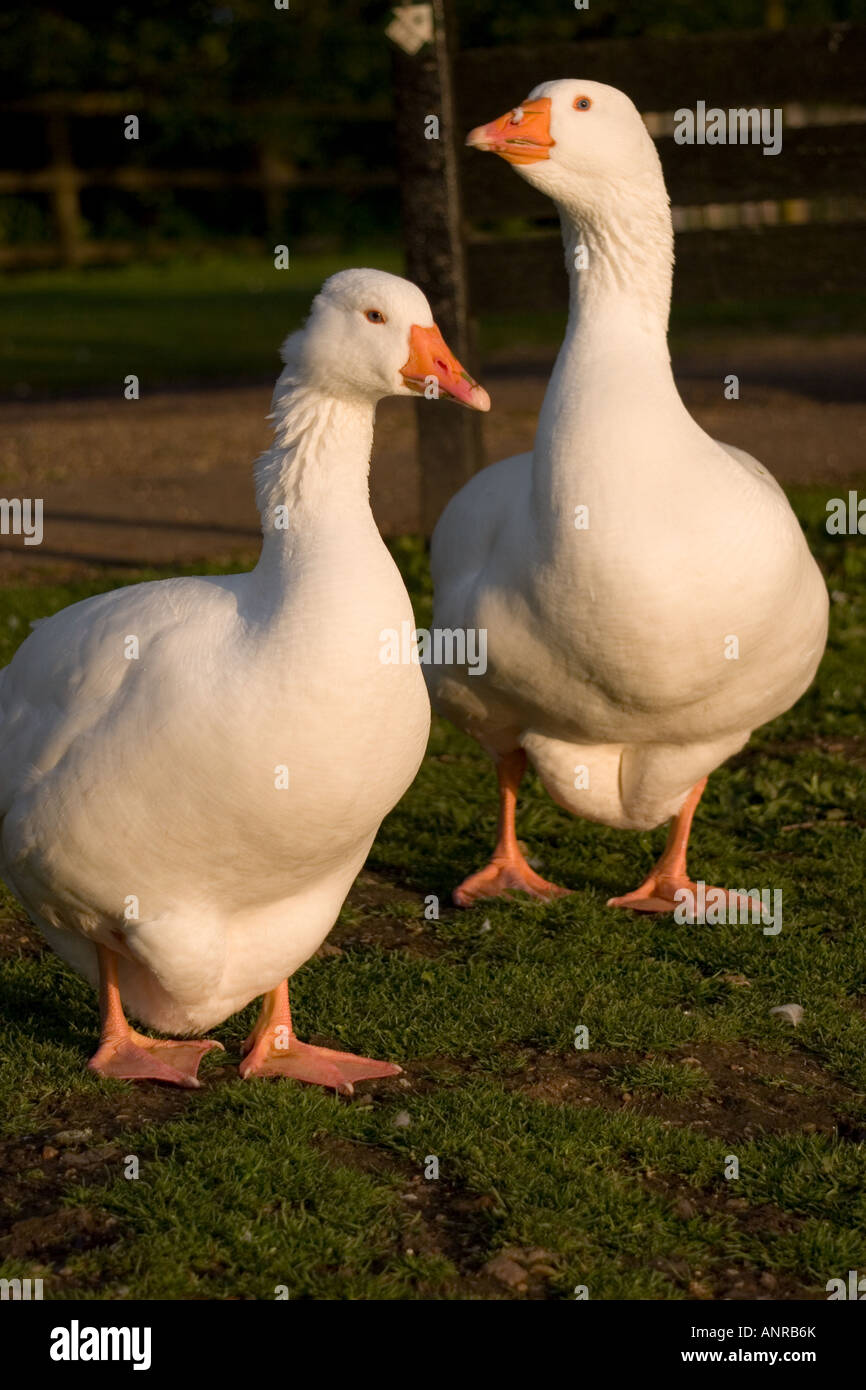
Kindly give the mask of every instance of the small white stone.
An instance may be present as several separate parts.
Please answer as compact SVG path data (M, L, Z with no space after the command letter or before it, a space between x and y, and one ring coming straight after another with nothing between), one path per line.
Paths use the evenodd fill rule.
M89 1127L82 1129L71 1129L58 1132L52 1136L52 1143L61 1146L72 1146L84 1144L92 1137L92 1131Z
M394 1127L401 1128L409 1127L411 1124L411 1117L408 1111L403 1110L397 1113L394 1118L393 1123Z

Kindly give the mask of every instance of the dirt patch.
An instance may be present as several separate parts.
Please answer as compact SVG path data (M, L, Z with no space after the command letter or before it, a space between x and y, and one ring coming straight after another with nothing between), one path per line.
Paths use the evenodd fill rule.
M56 1106L51 1119L34 1132L0 1143L0 1172L4 1176L0 1193L0 1261L11 1258L33 1260L39 1269L62 1274L69 1257L78 1252L115 1241L120 1235L120 1222L106 1213L84 1207L64 1208L63 1201L70 1188L84 1186L97 1191L119 1174L127 1151L114 1140L118 1132L141 1130L174 1118L189 1105L189 1093L154 1085L126 1088L122 1094L80 1096Z
M785 1272L758 1271L747 1265L733 1261L710 1268L691 1266L684 1257L662 1258L650 1260L650 1267L658 1270L673 1282L686 1296L694 1299L767 1301L772 1300L822 1300L827 1297L823 1287L808 1284ZM752 1205L734 1193L701 1191L675 1178L646 1170L638 1176L643 1187L666 1200L680 1220L725 1220L734 1222L739 1232L764 1240L768 1237L796 1232L803 1219L785 1212L768 1203Z
M536 1055L519 1075L505 1078L506 1085L547 1103L569 1105L598 1105L608 1109L628 1109L660 1119L666 1125L687 1125L728 1141L748 1141L763 1133L829 1133L857 1142L866 1136L866 1130L850 1118L851 1109L863 1103L863 1097L826 1074L819 1066L803 1055L766 1053L756 1047L733 1044L697 1044L664 1053L664 1060L693 1068L701 1084L685 1099L675 1099L650 1090L631 1089L620 1079L624 1069L660 1059L663 1054L580 1052Z
M254 504L251 474L254 458L271 442L267 416L272 382L215 390L155 391L133 405L115 396L30 403L0 403L0 487L7 496L40 496L44 501L45 535L40 547L24 547L22 538L4 537L0 543L0 573L16 576L60 565L62 575L88 573L100 566L182 565L208 559L228 563L235 554L256 555L260 525ZM785 484L824 481L834 488L863 476L866 409L860 401L861 364L866 358L866 339L847 337L811 345L804 339L795 349L774 338L690 350L676 359L678 381L687 406L710 435L749 450ZM420 531L420 470L417 457L415 413L402 401L385 400L378 410L371 480L373 511L384 535L396 535ZM494 405L482 423L486 458L491 462L532 448L538 414L554 359L548 349L540 356L490 363L483 375ZM740 376L741 399L724 400L724 376L733 370ZM857 382L853 390L840 390L843 382Z
M866 1135L839 1112L861 1098L833 1080L807 1058L763 1053L759 1048L703 1045L665 1054L666 1060L703 1067L710 1090L687 1103L624 1092L617 1079L625 1067L649 1060L646 1054L584 1052L573 1057L536 1054L521 1072L504 1077L504 1085L549 1104L598 1106L610 1110L632 1109L641 1114L657 1116L664 1125L690 1125L734 1143L756 1137L759 1132L829 1132L859 1143ZM658 1257L649 1262L688 1300L820 1300L826 1297L824 1290L788 1274L760 1271L733 1259L722 1265L691 1265L685 1257ZM803 1220L768 1203L752 1205L734 1192L702 1191L674 1177L645 1168L636 1170L634 1176L644 1188L664 1198L679 1220L716 1219L734 1223L738 1231L761 1239L795 1231ZM426 1092L470 1069L469 1064L441 1057L408 1069L415 1089ZM536 1298L551 1297L546 1284L531 1280L522 1292ZM520 1266L521 1253L505 1249L503 1255ZM499 1296L522 1296L519 1289Z
M560 1255L536 1248L496 1245L499 1198L489 1193L471 1193L454 1182L425 1180L415 1165L389 1150L323 1135L320 1141L325 1152L338 1163L377 1175L398 1178L408 1211L400 1242L405 1253L441 1254L457 1268L460 1281L451 1286L459 1298L544 1301L562 1296L551 1281L560 1280L565 1266ZM821 1300L826 1292L789 1274L758 1270L733 1258L724 1264L691 1264L684 1256L656 1257L648 1263L668 1280L688 1300ZM768 1203L752 1205L735 1193L702 1191L677 1178L647 1168L636 1170L633 1177L648 1191L663 1198L679 1220L710 1219L733 1223L738 1233L764 1238L796 1231L803 1220ZM422 1094L459 1079L472 1065L456 1059L437 1058L410 1068L399 1082L378 1083L371 1095L354 1100L362 1105L393 1098L397 1086ZM619 1104L608 1090L597 1092L583 1100L615 1109ZM755 1065L772 1064L780 1076L785 1063L775 1056L763 1059L755 1048L751 1060ZM568 1097L537 1094L533 1084L525 1092L552 1103L568 1103ZM598 1054L584 1054L600 1076L607 1061ZM806 1063L810 1075L820 1070ZM796 1062L791 1070L802 1078Z
M439 953L441 947L424 916L424 895L392 883L381 875L365 869L357 878L347 898L342 916L316 954L321 957L333 956L348 949L376 947L402 950L419 957L432 957Z
M539 1248L503 1247L490 1259L490 1248L496 1244L496 1198L491 1194L471 1194L459 1185L443 1179L426 1180L415 1166L394 1153L325 1135L321 1142L324 1153L335 1162L380 1176L398 1177L402 1189L400 1195L406 1214L398 1244L405 1254L438 1255L450 1261L458 1272L457 1280L449 1284L449 1295L472 1300L505 1300L519 1298L537 1302L551 1298L550 1281L560 1273L562 1262L559 1256ZM435 1293L419 1284L418 1293L422 1297Z
M748 746L728 760L727 766L732 768L748 766L756 761L763 761L771 757L791 762L799 753L818 751L829 756L837 756L857 766L866 766L866 736L861 735L824 737L819 736L809 739L801 739L784 742L770 742Z
M496 1278L484 1272L483 1267L495 1229L492 1198L468 1194L458 1186L443 1179L426 1180L414 1165L393 1152L323 1134L318 1142L324 1154L334 1162L379 1177L399 1179L401 1202L406 1209L396 1247L408 1255L438 1255L450 1261L458 1272L458 1280L449 1285L449 1292L461 1298L486 1300L507 1297L510 1293ZM423 1297L433 1292L419 1284L418 1294Z
M58 1210L45 1217L31 1217L16 1222L8 1235L0 1239L0 1256L18 1258L38 1257L41 1263L51 1263L60 1259L65 1260L68 1255L109 1243L116 1238L119 1222L109 1215L80 1208Z
M46 948L37 931L29 922L22 918L6 916L0 919L0 960L21 957L33 958L42 954Z

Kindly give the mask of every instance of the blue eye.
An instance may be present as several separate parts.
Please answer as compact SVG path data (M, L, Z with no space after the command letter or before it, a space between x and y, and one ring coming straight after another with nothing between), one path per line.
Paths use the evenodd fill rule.
M369 322L378 324L386 322L385 315L379 310L372 309L365 312L365 316Z
M585 96L576 98L573 104L575 109L580 110L588 110L591 106L591 99Z

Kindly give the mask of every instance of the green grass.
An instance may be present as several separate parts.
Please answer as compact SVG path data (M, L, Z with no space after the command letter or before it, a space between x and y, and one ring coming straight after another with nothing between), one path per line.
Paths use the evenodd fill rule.
M52 395L81 390L120 391L126 374L138 374L143 388L272 378L279 342L302 322L324 278L347 265L367 265L401 274L404 260L399 246L385 241L327 253L293 255L289 269L276 270L271 256L221 255L160 263L140 262L117 268L43 271L0 276L0 396ZM816 295L795 299L733 300L674 307L671 342L676 351L730 334L800 332L815 335L866 329L866 296ZM507 350L511 355L542 350L552 354L562 338L566 310L484 314L478 325L479 350L484 357Z
M303 322L313 297L327 276L353 263L400 273L401 253L388 244L357 247L349 257L335 253L295 257L287 270L276 270L272 257L223 256L77 271L45 271L0 278L0 317L4 326L0 342L0 393L19 395L121 387L124 375L137 373L144 388L200 380L211 382L272 376L280 342Z
M693 927L608 910L606 897L639 882L664 834L624 834L570 819L529 777L521 794L518 829L546 872L575 891L551 906L497 903L462 914L447 906L451 887L489 852L495 823L494 778L476 746L437 720L421 774L382 828L367 864L379 897L352 897L335 935L343 953L310 961L292 982L298 1032L406 1063L408 1085L386 1082L349 1102L289 1083L241 1083L233 1070L253 1009L215 1030L229 1052L203 1066L206 1088L194 1096L97 1080L83 1070L98 1028L93 993L53 956L11 948L0 963L0 1112L5 1153L0 1275L43 1275L47 1298L273 1298L279 1285L296 1298L416 1299L515 1296L483 1271L497 1252L542 1250L544 1273L526 1276L530 1296L567 1299L584 1283L595 1300L767 1296L767 1278L777 1296L822 1298L826 1280L866 1266L866 939L863 929L866 807L866 553L857 538L828 537L823 528L825 489L794 497L833 594L831 643L813 690L711 779L692 834L691 867L709 882L782 887L785 928L774 938L754 926ZM7 661L30 619L118 581L97 584L33 584L0 592L0 660ZM430 617L430 592L423 546L407 538L393 546L424 624ZM41 1154L57 1130L83 1126L94 1133L71 1151L81 1165ZM787 1001L803 1004L805 1016L797 1030L768 1011ZM3 929L15 948L16 908L6 898ZM424 899L439 897L440 918L425 920ZM588 1050L574 1049L576 1026L589 1029ZM130 1154L141 1161L138 1180L123 1176ZM739 1159L739 1179L724 1177L729 1155ZM437 1157L439 1180L423 1175Z
M709 1089L709 1081L702 1071L681 1063L673 1063L661 1059L613 1068L613 1077L625 1092L668 1097L675 1100L684 1100Z

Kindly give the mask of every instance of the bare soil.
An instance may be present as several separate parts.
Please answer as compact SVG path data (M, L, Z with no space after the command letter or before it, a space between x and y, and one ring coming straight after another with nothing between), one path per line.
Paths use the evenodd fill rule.
M6 496L43 497L46 530L42 546L25 546L19 537L0 537L0 574L19 575L48 567L62 574L87 572L105 566L177 565L247 556L257 548L259 531L250 478L251 463L269 443L268 413L272 382L226 389L161 391L131 403L116 397L0 403L0 490ZM674 362L685 403L708 433L752 452L784 483L826 482L836 489L863 476L866 439L863 381L866 377L866 336L813 341L779 338L694 347ZM374 512L386 536L420 530L414 410L393 398L380 405L370 487ZM492 461L530 448L553 357L548 351L493 362L483 374L495 407L483 422L486 457ZM724 378L731 372L739 376L739 400L724 399Z
M665 1051L665 1060L693 1067L707 1087L680 1101L650 1092L628 1091L617 1078L621 1068L650 1058L624 1052L611 1053L575 1052L571 1054L538 1055L517 1079L506 1082L534 1098L562 1105L598 1105L608 1108L630 1109L660 1118L665 1125L689 1126L732 1142L747 1142L763 1130L778 1133L825 1132L860 1143L866 1135L846 1119L847 1108L857 1102L856 1094L828 1076L824 1070L800 1054L765 1053L753 1046L696 1044L677 1051Z

